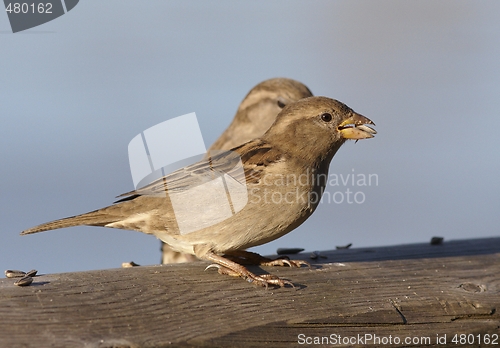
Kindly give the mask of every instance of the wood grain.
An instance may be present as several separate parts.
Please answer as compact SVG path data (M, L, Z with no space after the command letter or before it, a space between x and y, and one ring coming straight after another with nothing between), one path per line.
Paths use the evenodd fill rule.
M446 334L447 343L438 347L472 346L451 343L454 334L492 335L500 332L500 237L446 242L441 245L420 244L340 250L321 252L329 258L309 259L309 253L295 255L314 263L312 268L295 269L275 267L251 268L256 273L271 273L292 281L297 288L265 289L256 287L238 278L218 275L213 269L205 271L205 262L57 274L41 274L29 287L16 287L13 279L0 279L0 347L169 347L176 346L261 347L318 346L297 343L300 337L351 338L368 335L386 340L399 338L402 342L391 346L422 346L422 339L430 338L429 346L437 346L436 339ZM385 346L364 340L341 345L328 344L324 346ZM403 343L406 337L420 342Z

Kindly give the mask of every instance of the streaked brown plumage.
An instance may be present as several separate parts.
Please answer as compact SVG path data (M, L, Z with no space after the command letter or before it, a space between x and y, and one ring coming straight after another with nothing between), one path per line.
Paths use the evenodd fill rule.
M253 87L240 104L231 124L227 128L209 149L209 152L213 150L228 150L260 136L264 134L274 122L278 113L282 110L284 106L301 99L311 97L312 93L305 85L298 81L286 78L272 78L264 81Z
M192 254L202 259L214 262L221 273L240 276L265 287L269 284L283 286L287 282L272 276L256 276L239 264L221 256L227 254L240 257L244 249L269 242L291 231L305 221L313 212L319 203L319 199L310 200L311 196L320 197L325 187L330 162L337 151L346 140L372 138L375 131L364 125L374 123L340 102L326 97L311 97L300 100L285 107L269 130L260 138L252 140L233 149L176 171L139 190L127 193L132 198L89 213L52 222L29 229L20 234L27 234L59 228L81 225L88 225L135 230L154 235L178 251ZM226 220L189 233L180 233L179 227L182 223L172 208L171 199L187 198L191 193L185 188L190 188L203 181L202 177L214 172L226 173L239 185L245 185L249 200L244 207ZM222 202L213 199L211 191L205 191L197 197L199 204L193 208L192 217L219 207ZM236 155L240 156L243 166L244 176L233 171ZM292 178L311 174L315 175L316 180L298 181ZM265 197L269 194L292 198L278 201ZM300 262L286 261L290 266L300 266ZM278 184L276 180L284 175L287 179Z
M275 121L276 117L281 110L286 105L301 99L313 96L308 87L296 80L285 78L273 78L264 81L253 87L240 104L236 113L231 123L228 127L213 144L208 150L207 153L219 150L228 150L263 135ZM176 252L166 244L162 243L162 264L194 261L196 259L193 255Z

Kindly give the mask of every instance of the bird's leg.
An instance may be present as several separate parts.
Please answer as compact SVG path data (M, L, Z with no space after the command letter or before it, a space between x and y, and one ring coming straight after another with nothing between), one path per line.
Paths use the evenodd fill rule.
M264 275L256 275L248 270L243 266L224 257L215 254L211 252L208 252L202 256L202 260L203 259L210 261L215 262L215 264L209 265L207 268L215 267L218 268L218 273L233 276L237 276L241 277L247 281L267 288L269 284L270 285L283 287L287 284L293 287L295 286L290 282L282 279L278 277L270 274Z
M227 256L232 260L236 262L251 265L274 266L284 266L295 267L299 268L304 265L311 267L309 263L305 261L301 260L290 260L288 256L281 256L276 259L272 259L264 257L256 253L243 250L238 250L236 251L227 252Z

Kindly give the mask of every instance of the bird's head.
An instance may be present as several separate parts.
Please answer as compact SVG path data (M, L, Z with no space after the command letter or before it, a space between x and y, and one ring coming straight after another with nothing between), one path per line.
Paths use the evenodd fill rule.
M275 122L268 131L263 138L275 144L283 144L283 150L305 158L316 158L320 160L330 160L343 143L347 140L359 140L373 137L376 131L367 125L375 125L371 120L355 112L346 105L336 100L325 97L309 97L295 102L286 106L278 116Z
M246 96L239 106L237 114L235 118L240 122L245 123L250 123L255 127L262 129L260 134L256 134L257 137L265 133L272 124L280 111L287 105L304 98L311 97L312 94L308 87L298 81L286 78L273 78L264 81L256 85Z

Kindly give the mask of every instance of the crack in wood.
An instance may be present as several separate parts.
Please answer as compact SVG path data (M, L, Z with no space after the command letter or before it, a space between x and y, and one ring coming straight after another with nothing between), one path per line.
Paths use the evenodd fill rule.
M451 319L451 321L464 320L484 319L493 316L496 312L496 308L492 307L489 312L486 313L470 314L465 315L457 316L456 317Z
M403 314L401 310L401 308L394 300L390 299L389 300L389 301L394 308L401 317L403 321L403 324L407 324L407 320L406 318Z
M333 327L331 328L338 327L393 327L403 325L407 323L309 323L305 324L289 324L282 327L305 328L324 328Z

